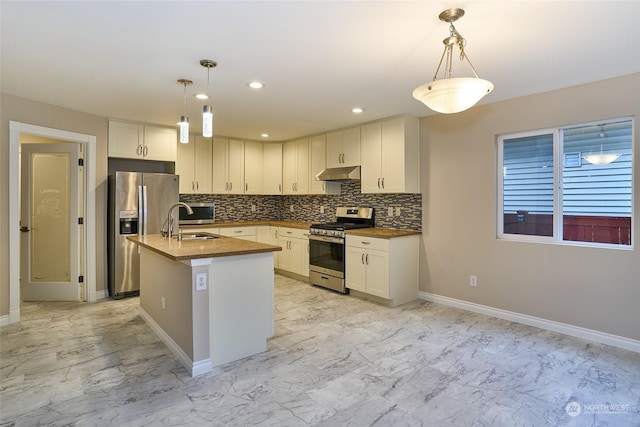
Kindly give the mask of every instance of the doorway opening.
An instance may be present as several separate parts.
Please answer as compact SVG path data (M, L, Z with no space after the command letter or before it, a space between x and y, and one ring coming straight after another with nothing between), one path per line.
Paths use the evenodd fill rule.
M20 234L19 230L20 216L19 202L20 198L20 171L19 166L21 137L26 135L37 138L45 138L78 144L82 144L81 149L84 153L84 178L81 184L84 196L81 208L84 212L83 220L84 224L84 232L81 238L81 262L84 267L82 301L94 301L96 297L96 249L94 244L96 233L95 226L96 160L96 136L10 121L9 172L9 283L9 323L14 323L20 321Z

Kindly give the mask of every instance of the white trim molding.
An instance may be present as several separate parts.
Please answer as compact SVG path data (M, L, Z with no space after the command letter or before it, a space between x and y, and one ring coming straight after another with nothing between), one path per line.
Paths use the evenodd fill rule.
M183 366L185 367L192 377L207 373L212 371L212 362L210 358L194 362L178 345L154 320L142 307L139 307L139 314L142 318L153 331L169 349Z
M436 303L505 320L530 326L578 338L612 346L635 352L640 353L640 341L620 336L563 323L527 315L465 301L421 291L418 294L419 299Z

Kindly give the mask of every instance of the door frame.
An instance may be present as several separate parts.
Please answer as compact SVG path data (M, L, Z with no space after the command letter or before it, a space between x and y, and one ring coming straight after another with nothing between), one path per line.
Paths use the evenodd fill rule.
M82 256L85 268L84 275L84 301L96 301L96 227L95 206L96 180L96 137L94 136L17 122L9 121L10 140L9 145L9 323L15 323L20 321L20 274L19 199L20 179L19 172L20 134L26 134L65 141L79 144L83 144L84 158L84 223L85 227Z

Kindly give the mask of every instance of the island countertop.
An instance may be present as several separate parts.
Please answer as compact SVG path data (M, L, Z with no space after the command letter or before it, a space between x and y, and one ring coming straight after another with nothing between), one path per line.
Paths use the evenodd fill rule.
M194 259L222 257L280 251L282 247L272 245L223 236L217 236L217 238L205 240L193 239L178 241L174 239L168 239L158 234L150 235L137 235L127 236L127 239L139 245L173 260L180 261Z

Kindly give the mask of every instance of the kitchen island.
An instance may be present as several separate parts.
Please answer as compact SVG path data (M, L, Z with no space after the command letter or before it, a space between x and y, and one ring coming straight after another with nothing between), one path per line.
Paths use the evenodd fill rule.
M206 239L168 239L159 235L127 236L130 241L140 245L140 315L194 377L211 371L213 367L265 351L268 338L274 335L274 269L272 252L280 251L281 247L222 236Z

